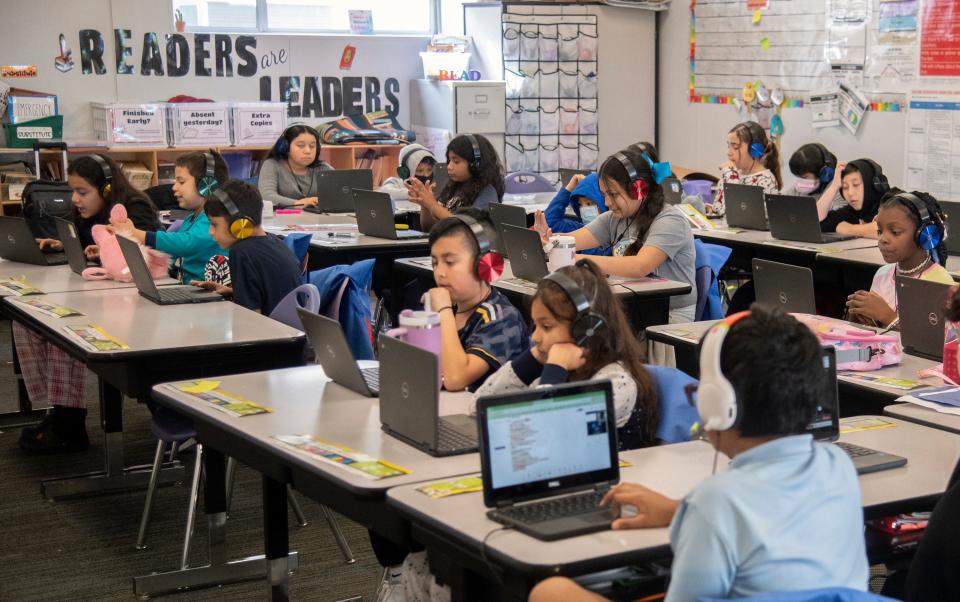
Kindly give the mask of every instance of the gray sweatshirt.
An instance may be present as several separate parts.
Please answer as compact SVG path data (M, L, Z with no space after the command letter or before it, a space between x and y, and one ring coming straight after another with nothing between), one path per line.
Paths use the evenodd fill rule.
M263 162L259 172L258 187L264 201L271 201L275 207L284 207L291 206L302 198L317 196L316 184L314 177L315 170L330 170L334 169L328 164L322 161L318 167L308 169L307 173L303 175L295 175L284 160L268 159Z

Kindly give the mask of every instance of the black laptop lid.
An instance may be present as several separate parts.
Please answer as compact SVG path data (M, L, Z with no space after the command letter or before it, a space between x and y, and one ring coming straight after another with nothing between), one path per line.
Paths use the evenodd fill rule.
M325 374L335 382L353 391L370 396L370 392L347 342L341 326L338 321L298 307L297 312L309 342L313 348L316 361L322 366Z
M354 204L351 189L373 190L373 180L372 169L355 169L353 170L315 170L315 177L318 202L318 209L331 212L350 212L354 210Z
M438 357L431 352L388 336L380 336L380 417L382 425L389 431L397 434L427 449L437 449L437 421L439 408L438 373Z
M55 220L56 229L69 265L72 271L77 274L81 274L83 270L87 267L87 262L83 247L75 224L71 221L56 217Z
M580 382L532 389L509 395L480 397L477 402L482 476L485 506L491 507L579 490L602 484L611 485L619 480L616 425L611 384L609 380Z
M896 283L898 313L900 320L901 342L905 353L933 360L939 362L943 360L943 351L946 321L943 312L952 285L901 276L896 276Z
M755 286L757 302L773 307L778 307L787 313L794 312L812 314L817 314L812 270L806 267L796 266L754 258L752 262L752 273Z
M573 169L561 168L558 170L559 182L560 187L565 187L573 177L578 174L586 176L593 172L590 170Z
M676 205L681 203L683 198L683 192L681 183L679 179L672 177L667 177L661 184L665 200L667 204Z
M392 202L388 194L365 189L353 189L352 194L358 229L361 234L383 238L396 239L396 232Z
M739 227L758 230L767 230L768 227L764 209L764 192L763 187L729 183L723 184L725 210L727 223L729 227Z
M945 224L948 235L945 241L948 252L952 255L960 254L960 203L956 202L940 201L939 203L945 215Z
M442 192L449 182L449 176L447 170L447 163L436 163L433 168L433 172L434 194L439 198L440 193Z
M766 195L766 203L771 235L776 239L783 240L816 243L824 242L818 215L815 197L787 195L772 195Z
M823 367L827 375L825 386L826 390L820 397L817 409L812 421L808 424L806 432L813 435L814 439L821 441L836 441L839 437L839 402L835 350L833 346L824 346L822 355Z
M140 293L154 300L158 300L160 296L151 274L137 242L133 241L122 236L116 236L123 256L133 278L134 282Z
M514 276L533 282L538 282L548 274L546 259L539 234L534 230L507 225L503 229L503 240Z
M6 216L0 216L0 257L8 260L40 265L45 265L42 252L37 244L33 234L27 222L22 218Z

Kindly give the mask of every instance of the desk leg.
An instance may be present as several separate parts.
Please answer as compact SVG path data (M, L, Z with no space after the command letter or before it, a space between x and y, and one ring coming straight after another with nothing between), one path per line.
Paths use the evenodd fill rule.
M289 551L287 503L288 490L286 486L264 475L262 481L263 495L264 535L265 551L267 562L267 577L270 590L270 600L279 601L285 601L289 599L289 587L288 578L289 568L288 555Z
M41 492L43 497L51 499L66 497L90 495L137 488L146 488L149 482L152 466L148 465L125 467L124 462L122 423L122 413L123 395L120 391L100 378L99 385L99 395L101 418L101 426L104 433L104 470L75 476L46 480L41 482ZM185 476L184 467L178 462L164 463L159 479L159 484L170 484L183 481Z
M281 558L259 555L228 561L226 554L226 519L225 458L222 453L209 448L204 448L204 500L209 532L208 547L208 565L146 575L133 578L134 594L143 599L170 592L218 586L250 580L263 579L265 575L269 575L274 600L286 600L286 572L298 569L298 557L295 551ZM286 489L284 485L272 481L269 495L265 476L264 493L265 526L269 528L270 513L283 512L283 551L287 548L286 521ZM273 566L284 563L283 597L277 597L273 579ZM273 486L283 493L278 502L274 499ZM270 545L272 535L267 528L268 554L273 550ZM268 510L268 501L274 508Z
M0 413L0 428L12 428L36 424L44 418L49 408L33 409L23 380L14 338L11 331L11 349L13 365L13 370L17 383L18 411Z

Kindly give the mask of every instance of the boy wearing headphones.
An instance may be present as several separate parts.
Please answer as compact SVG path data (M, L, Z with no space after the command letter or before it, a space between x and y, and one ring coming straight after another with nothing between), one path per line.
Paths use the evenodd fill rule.
M841 183L841 193L847 205L837 210L829 210L829 205L821 198L818 202L818 212L821 222L821 231L874 239L878 238L878 232L875 221L882 199L890 189L888 181L880 165L870 159L863 158L837 165Z
M848 456L834 444L817 442L804 430L813 419L828 385L821 345L811 330L786 313L755 305L750 312L738 313L715 325L701 340L701 378L695 401L707 441L731 459L728 469L705 480L681 500L669 499L638 484L619 484L603 500L622 513L612 524L613 530L670 526L670 540L674 555L666 602L693 602L706 598L746 598L766 594L830 587L866 590L868 577L859 486L856 471ZM565 578L550 578L531 591L530 600L595 600L599 598Z
M221 248L229 251L229 265L232 283L230 287L210 281L194 281L190 283L226 295L232 295L235 302L249 309L268 315L285 296L303 282L301 269L294 254L278 237L267 234L261 226L261 218L263 202L259 192L255 187L238 180L228 180L208 197L203 208L210 222L209 234Z
M421 144L407 144L399 153L398 161L397 176L388 178L383 182L378 190L389 194L393 201L404 201L411 198L405 182L413 178L430 187L434 179L433 171L437 161L432 152Z
M485 213L477 210L465 210L437 223L431 231L429 239L436 286L428 292L431 309L440 314L441 344L440 365L445 389L449 391L474 390L502 365L529 348L529 336L526 324L519 312L491 283L498 278L503 262L489 251L494 230Z

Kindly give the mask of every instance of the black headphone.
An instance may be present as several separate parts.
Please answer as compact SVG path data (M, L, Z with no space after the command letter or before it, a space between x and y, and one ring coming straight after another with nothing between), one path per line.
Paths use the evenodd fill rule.
M307 131L301 133L308 133L315 136L317 143L317 151L315 159L310 165L310 167L316 166L320 161L320 147L321 143L320 136L316 129L308 125L301 123L296 123L288 126L283 132L276 142L273 148L273 153L277 156L284 158L289 157L290 145L290 141L287 140L287 135L290 130L295 127L304 127Z
M864 158L856 160L850 163L861 162L870 166L874 172L874 176L870 184L876 193L883 195L891 189L890 188L888 180L884 174L880 165L871 159Z
M946 239L943 214L936 210L931 212L925 202L915 195L909 192L899 192L891 198L905 201L905 205L912 209L919 221L919 225L916 231L914 240L918 247L930 253L935 262L939 262L936 248Z
M812 143L811 146L817 148L819 153L820 153L823 165L819 171L818 176L818 180L823 184L827 184L832 181L835 175L836 161L835 156L832 162L829 158L830 154L822 144L818 143Z
M633 200L641 200L642 185L641 184L642 181L634 164L623 152L615 152L612 156L623 166L627 173L630 181L627 191L632 195Z
M256 221L241 212L236 204L225 190L221 189L217 189L212 192L212 196L219 200L224 206L228 213L228 226L232 235L239 240L245 239L251 236L256 226Z
M103 176L104 182L98 189L100 196L105 199L110 195L112 188L113 174L110 166L106 159L97 154L91 154L90 156L99 166Z
M219 182L215 176L215 158L213 153L205 151L203 154L205 158L205 174L198 184L198 193L202 196L207 197L219 188Z
M548 280L558 285L565 293L575 308L577 313L571 324L571 334L575 344L580 347L586 346L593 337L602 335L607 329L606 321L601 315L593 311L590 301L588 301L581 288L573 278L561 272L557 271L546 276L543 280ZM574 264L577 268L587 269L583 259Z
M475 257L473 267L474 273L477 278L489 284L497 280L502 273L504 263L502 257L491 251L492 245L482 225L470 215L462 214L454 214L453 217L462 222L471 232L478 246L478 252Z
M471 134L465 134L464 136L468 139L471 144L473 156L472 160L468 164L468 168L471 176L475 178L479 177L482 166L482 160L480 144L475 135Z

